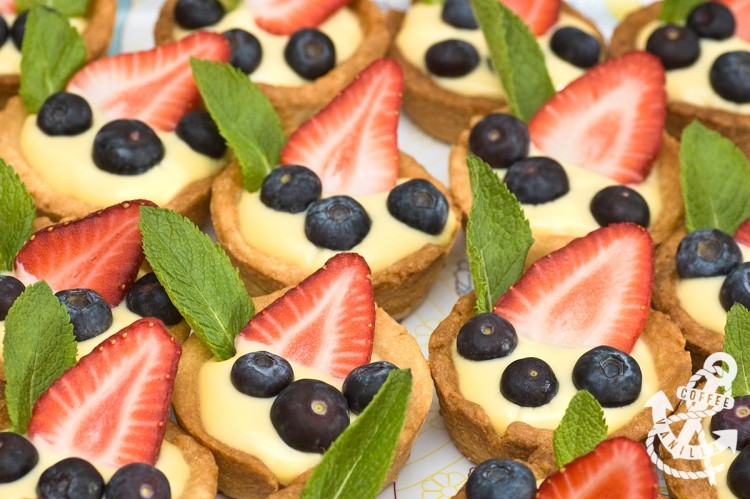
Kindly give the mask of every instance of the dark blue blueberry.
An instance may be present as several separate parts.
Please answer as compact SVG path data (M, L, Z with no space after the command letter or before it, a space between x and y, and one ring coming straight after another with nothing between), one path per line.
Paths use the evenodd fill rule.
M475 47L469 43L462 40L454 39L450 39L438 42L429 47L425 55L425 63L429 72L437 76L446 77L458 77L463 76L471 72L479 63L479 55Z
M449 207L446 197L432 183L424 179L412 179L394 187L389 194L387 200L387 207L389 212L393 217L411 227L432 235L437 235L442 232L449 214Z
M712 87L717 94L723 98L729 101L742 104L750 102L750 52L746 51L733 51L724 53L717 58L712 65L710 70L709 77Z
M242 29L231 29L223 33L224 37L229 41L231 52L229 63L243 72L248 75L255 71L260 64L262 59L263 53L261 44L253 34Z
M99 499L103 497L105 486L104 479L94 466L86 460L75 457L71 457L60 461L45 470L40 477L36 489L38 499Z
M11 307L20 294L25 290L25 286L19 280L12 276L4 275L0 275L0 320L5 320L8 312Z
M84 132L92 126L92 111L86 100L80 96L66 92L59 92L51 95L46 99L37 116L37 126L46 134L52 136L73 136Z
M500 389L503 396L511 402L523 407L538 407L546 404L551 401L558 392L559 384L551 367L543 360L533 357L528 357L514 361L507 366L501 376Z
M633 403L638 397L641 391L642 381L642 373L636 360L626 353L609 346L600 346L592 349L582 355L575 364L573 371L573 383L577 389L586 389L596 398L602 407L621 407Z
M284 51L285 60L296 73L307 80L313 80L328 73L336 65L336 54L334 44L326 34L315 29L305 28L294 33L288 41Z
M712 433L717 431L730 430L737 430L737 444L736 449L740 450L750 444L750 395L734 396L734 406L730 409L725 409L712 416L710 424L710 429ZM716 439L720 435L715 435Z
M17 49L21 50L22 45L25 32L25 28L29 11L30 10L26 10L17 17L14 22L10 30L10 34Z
M528 157L530 141L528 130L526 124L510 114L493 113L484 117L472 127L469 138L469 148L471 152L481 158L493 168L506 168L518 161Z
M208 112L202 109L198 109L187 113L180 119L175 130L177 135L195 151L213 158L221 158L225 153L227 148L225 140L220 134L216 124Z
M707 228L694 231L685 235L679 244L676 255L676 266L678 274L683 278L727 275L742 262L742 255L739 247L732 237L720 230Z
M720 290L720 302L724 309L728 311L734 303L741 303L745 308L750 308L750 263L742 263L729 273L725 279Z
M225 16L225 10L219 0L178 0L175 6L174 13L175 20L182 28L190 30L210 26L219 22Z
M593 35L575 27L568 26L557 29L550 40L550 47L557 56L575 66L585 69L594 66L599 60L601 49L599 42Z
M269 173L265 178L261 187L260 198L264 205L274 210L292 213L298 213L306 210L309 205L320 198L322 187L320 179L315 172L304 166L296 165L282 165Z
M481 313L469 319L460 329L457 338L457 350L462 357L477 361L488 360L507 356L514 350L518 342L517 334L512 324L505 319L493 313Z
M700 37L721 40L726 39L732 36L735 30L735 21L734 16L729 8L718 2L710 1L700 4L694 8L687 18L687 25Z
M511 165L506 174L504 180L508 188L517 198L522 203L536 205L552 201L566 194L569 190L569 184L567 174L559 162L547 157L531 157L518 161Z
M727 483L731 492L739 499L750 499L750 445L742 450L729 467L727 474Z
M4 45L8 38L10 34L10 29L8 25L6 20L0 15L0 46Z
M293 370L289 362L281 357L266 351L259 351L245 354L239 357L233 364L230 375L231 382L236 389L244 394L255 397L268 398L276 395L292 383L294 376Z
M443 6L441 14L441 19L446 23L460 29L477 29L478 25L472 8L471 7L469 0L446 0Z
M624 185L607 186L595 194L590 204L590 211L599 225L603 227L613 223L629 222L648 227L650 220L650 212L646 200L636 191Z
M167 325L175 325L183 319L180 313L170 300L164 288L154 273L151 272L144 275L135 282L128 291L126 298L126 305L129 310L143 317L153 317L158 319Z
M171 489L167 478L161 471L154 467L143 463L133 463L124 466L116 471L107 484L105 494L106 498L125 499L171 499Z
M340 251L349 250L361 242L369 232L371 225L371 220L363 206L351 197L342 195L322 199L314 202L310 205L305 218L305 235L315 245L329 249Z
M138 120L128 120L120 119L109 122L98 131L94 140L92 158L97 167L110 173L122 175L137 175L145 172L157 164L163 159L165 152L162 142L153 130L146 124Z
M70 317L76 341L84 341L95 337L107 330L112 324L113 318L111 308L98 293L91 289L77 288L57 292L55 295L66 308Z
M349 410L356 414L361 413L371 401L376 394L387 379L389 373L398 367L388 361L377 361L356 368L349 373L344 382L342 387L342 391L348 403Z
M334 387L322 381L311 379L301 379L292 383L277 396L272 405L270 415L272 424L284 442L292 448L305 452L323 453L349 425L349 415L346 399L342 393Z
M518 462L507 459L490 459L481 463L472 471L467 480L466 487L466 494L468 499L532 499L536 497L536 478L527 466Z
M687 67L693 64L698 58L700 54L700 49L699 40L696 34L690 29L683 26L669 24L658 28L652 32L647 41L646 50L656 56L660 59L665 69L675 69Z
M12 432L0 432L0 483L7 483L15 481L24 476L35 467L38 462L39 458L38 452L32 443L22 436Z

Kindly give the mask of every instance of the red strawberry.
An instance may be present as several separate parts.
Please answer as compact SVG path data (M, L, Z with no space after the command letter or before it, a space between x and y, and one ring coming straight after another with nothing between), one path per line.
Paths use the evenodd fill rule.
M369 267L362 257L353 253L341 253L328 260L324 266L257 314L245 327L237 337L238 350L242 341L255 341L268 345L270 351L287 359L343 379L353 369L369 362L372 354L375 313L374 299Z
M534 35L539 36L543 35L558 19L561 6L561 0L499 0L521 18L527 24Z
M735 18L735 35L746 41L750 41L750 0L717 0L721 3L725 4L732 12Z
M16 276L26 283L44 279L54 291L76 288L90 288L98 292L110 306L114 307L121 302L134 279L143 260L142 239L139 227L139 205L155 206L150 201L138 200L124 202L94 213L80 219L51 226L37 231L17 254L14 265Z
M739 243L744 245L750 247L750 218L746 220L739 226L734 235L734 239Z
M66 91L84 96L91 106L101 111L108 120L121 119L138 119L159 130L170 131L175 128L180 118L199 101L199 93L193 78L190 63L190 57L225 62L229 60L230 48L226 39L219 33L199 32L180 40L145 51L122 54L96 60L88 64L76 73L69 82Z
M547 345L563 347L589 347L608 345L629 353L642 331L648 316L653 276L653 244L649 234L643 227L633 224L621 223L600 228L535 262L509 290L497 300L493 311L513 324L519 336Z
M396 183L398 175L399 155L397 144L397 127L403 87L403 77L400 67L392 60L380 59L370 65L338 96L317 114L301 125L291 136L281 154L281 164L297 164L306 166L316 172L321 179L324 196L341 194L360 195L389 191Z
M585 167L608 176L622 183L639 183L648 175L654 159L660 150L665 119L666 102L664 69L657 58L645 52L631 52L619 58L611 60L594 67L551 98L538 110L529 123L529 131L534 145L557 160Z
M250 0L252 10L256 13L255 22L261 28L271 33L282 35L290 35L302 28L312 28L317 27L340 8L347 4L350 0Z
M79 360L78 364L68 370L41 395L34 406L28 429L29 438L35 442L44 442L59 451L68 451L98 464L118 468L131 462L141 462L153 465L158 457L169 415L169 405L181 348L158 319L145 318L137 321L103 342L93 351Z
M0 15L14 15L16 12L15 0L0 0Z
M638 442L622 437L602 441L593 451L576 459L545 479L537 493L537 499L597 499L601 498L620 499L650 499L659 497L658 477L645 447Z

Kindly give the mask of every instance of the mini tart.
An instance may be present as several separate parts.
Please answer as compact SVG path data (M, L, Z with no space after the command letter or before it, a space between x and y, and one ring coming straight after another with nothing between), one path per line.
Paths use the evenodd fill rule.
M724 110L698 106L684 102L668 100L667 105L667 114L665 127L668 133L676 138L680 137L683 129L694 120L698 120L708 127L722 134L734 142L746 155L750 155L750 115L739 114ZM614 31L610 45L610 57L616 57L636 49L636 41L641 30L649 23L658 19L661 6L661 1L635 11L626 17Z
M203 428L200 417L199 398L197 389L199 372L203 364L212 357L210 351L193 335L183 346L183 351L175 383L173 402L176 418L181 427L203 445L213 452L219 467L219 490L227 495L238 498L263 497L280 490L282 486L263 462L254 456L233 448L207 434ZM408 458L411 448L428 413L432 398L432 387L427 364L415 340L404 327L397 323L377 306L373 351L383 360L388 360L400 368L409 368L413 377L413 385L405 422L386 483L394 480ZM283 290L272 294L252 299L258 311L283 294ZM309 475L309 470L293 481L291 485L303 483Z
M393 33L389 28L393 23L392 14L384 14L371 0L351 0L348 7L355 11L363 32L362 41L352 56L336 65L332 70L322 77L301 86L290 87L265 84L257 81L259 87L270 100L276 110L286 132L290 133L329 102L364 69L375 60L385 55L392 41ZM167 0L163 5L154 30L154 36L157 46L174 40L173 32L175 27L174 10L177 0Z
M393 43L389 56L397 61L402 67L405 82L403 108L407 116L421 129L434 138L447 143L454 142L459 135L469 124L472 117L476 115L484 115L508 103L503 100L478 96L466 96L445 89L436 84L430 76L409 62ZM565 13L583 20L596 34L602 48L602 55L606 50L606 44L595 24L567 4L562 3L561 13ZM498 78L498 86L502 85ZM480 64L486 63L480 60Z
M239 268L241 277L250 295L265 294L301 281L310 271L259 250L249 244L241 234L238 204L244 190L238 165L233 161L214 181L211 205L211 215L217 239L230 257L234 266ZM427 244L416 252L392 264L381 271L373 272L372 277L376 303L395 319L399 320L411 313L423 300L443 267L457 236L457 229L446 246ZM399 177L423 178L428 180L445 194L451 208L450 216L458 217L458 213L446 189L409 155L400 153Z
M458 377L452 358L452 349L461 326L475 314L475 296L472 292L461 297L448 317L437 326L429 341L429 362L446 428L458 449L473 462L479 463L490 458L501 458L514 459L530 464L538 479L542 478L556 469L552 443L552 430L540 429L519 421L510 423L503 436L495 432L485 411L482 407L465 399L459 390ZM662 313L652 310L641 337L646 343L650 351L659 353L652 355L659 378L659 387L669 395L672 405L676 403L676 389L687 382L690 375L690 362L688 353L684 349L684 340L678 328ZM653 425L650 408L645 408L628 422L609 436L623 436L636 440L643 439Z

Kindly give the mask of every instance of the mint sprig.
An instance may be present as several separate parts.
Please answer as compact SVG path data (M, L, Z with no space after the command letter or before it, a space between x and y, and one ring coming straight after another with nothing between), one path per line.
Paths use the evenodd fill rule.
M12 270L15 256L32 233L32 226L36 211L34 201L16 172L5 161L0 158L0 264L4 270Z
M232 149L239 163L245 189L249 192L254 192L260 189L263 179L279 162L281 150L287 140L280 120L270 101L245 74L228 64L191 59L193 74L207 109L216 123L221 134Z
M697 6L705 2L705 0L665 0L662 1L659 19L666 23L675 23L684 24L690 12Z
M404 423L412 385L411 371L400 369L391 372L384 384L370 403L355 421L339 436L325 453L322 461L314 470L301 495L303 499L324 497L333 499L355 497L362 498L375 497L382 486L389 470Z
M605 421L603 411L597 400L586 389L577 392L571 400L559 425L553 433L553 442L556 464L560 469L575 459L592 451L602 441L607 437L607 425Z
M227 12L232 10L237 7L238 3L239 5L239 0L219 0L219 2L224 8Z
M680 149L680 181L685 208L685 224L688 231L706 228L717 228L731 235L735 233L739 225L750 216L750 166L746 157L731 141L718 133L707 128L697 121L693 121L682 133Z
M31 285L19 296L11 307L5 319L5 336L3 342L3 363L6 379L6 400L13 432L26 433L32 410L37 399L67 369L75 365L77 350L73 329L67 310L54 295L51 289L43 280Z
M524 122L528 122L534 114L555 92L554 87L547 71L545 59L535 37L524 22L512 11L497 0L470 0L477 19L486 40L493 66L498 74L513 114Z
M522 274L527 253L533 242L530 226L518 201L487 163L471 154L467 159L473 196L473 203L469 215L466 231L466 250L477 300L476 305L478 313L491 311L498 298L508 290Z
M56 10L66 17L80 17L85 16L90 0L16 0L16 12L21 13L35 6L45 6Z
M723 351L733 357L737 363L738 371L732 385L732 397L750 395L750 311L739 303L735 303L728 312L725 327L725 337Z

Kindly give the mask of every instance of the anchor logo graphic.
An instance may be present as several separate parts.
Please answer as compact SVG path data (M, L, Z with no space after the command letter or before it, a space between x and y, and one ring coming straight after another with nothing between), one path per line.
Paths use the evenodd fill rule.
M646 406L651 407L654 426L648 434L646 442L649 455L658 468L670 475L687 479L707 478L712 486L716 481L716 473L723 470L723 465L712 465L711 457L727 449L736 450L737 438L737 431L733 429L713 432L716 438L708 445L703 427L703 419L723 410L732 408L735 404L731 394L732 382L737 374L737 364L731 356L722 352L717 352L707 358L702 369L698 370L690 379L687 386L678 388L677 397L685 402L687 412L666 417L674 409L663 391L658 392L647 401ZM677 470L664 463L655 451L654 442L656 437L675 459L702 460L704 470L699 472ZM671 428L671 425L684 420L683 428L676 435ZM695 387L705 378L705 382L701 390ZM690 444L697 435L698 444Z

